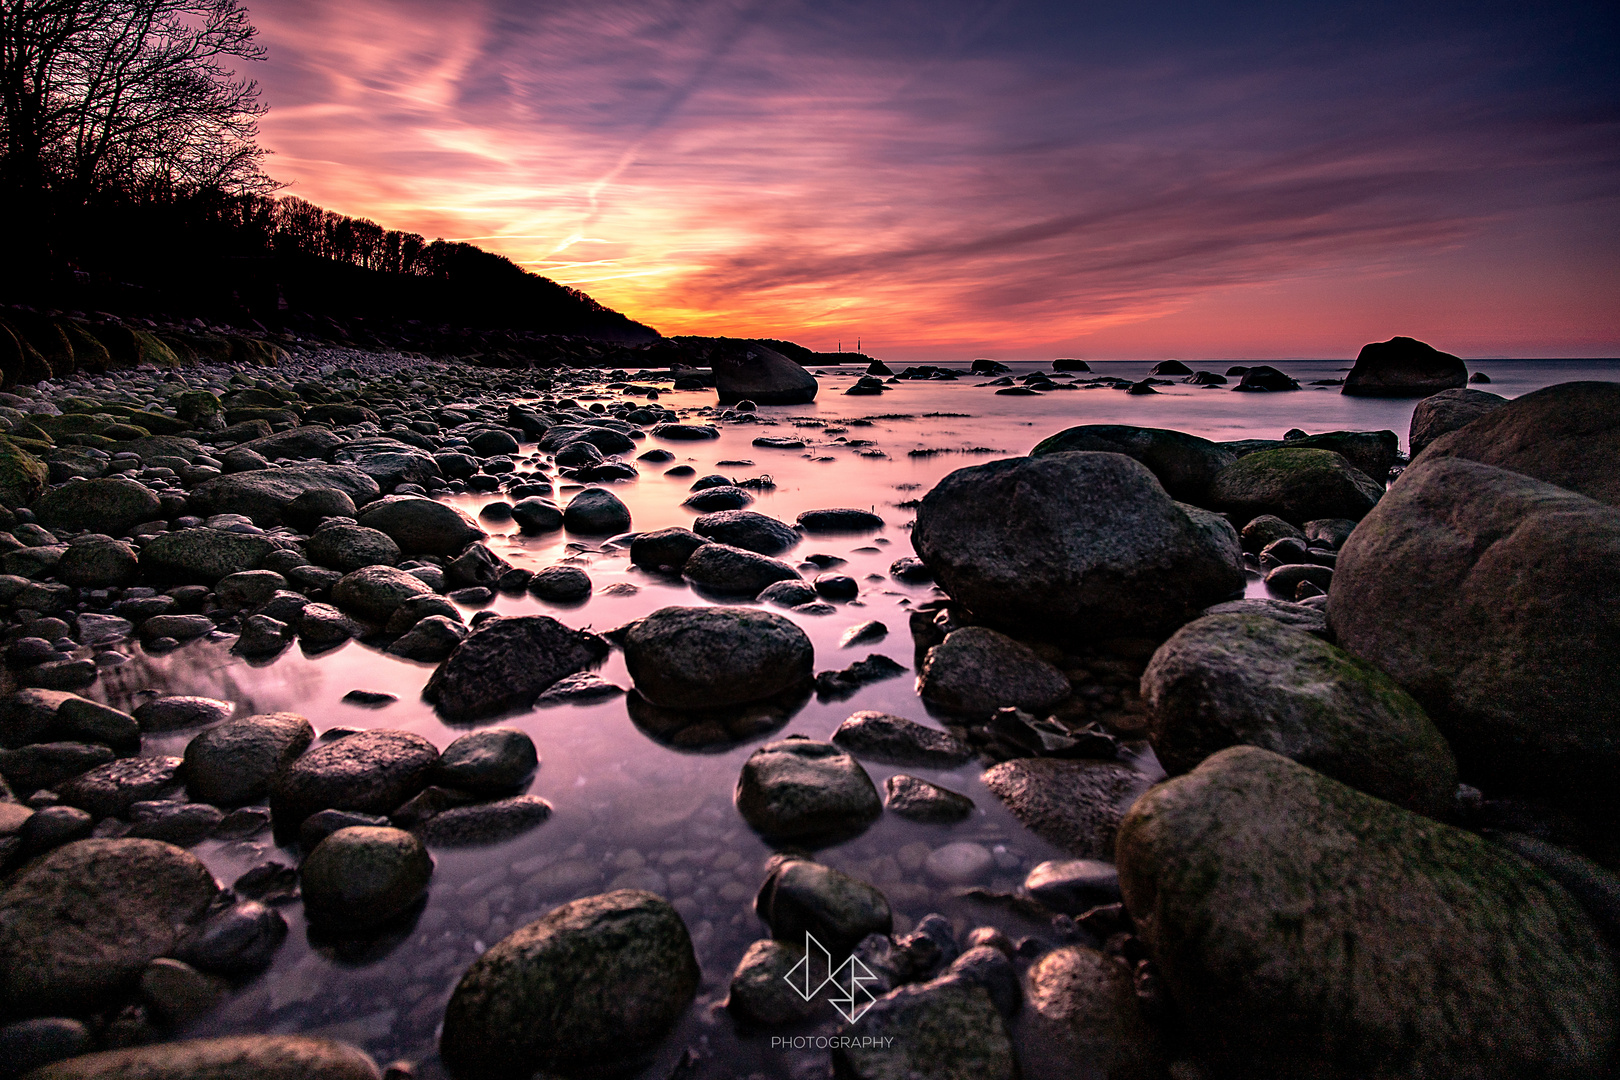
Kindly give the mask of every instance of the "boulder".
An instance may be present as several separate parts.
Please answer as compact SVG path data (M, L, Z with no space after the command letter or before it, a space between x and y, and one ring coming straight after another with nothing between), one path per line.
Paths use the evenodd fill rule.
M1084 1072L1104 1080L1167 1080L1167 1044L1144 1016L1135 992L1131 970L1122 959L1084 946L1064 946L1045 953L1028 969L1023 995L1030 1009L1025 1022L1051 1056L1053 1071Z
M301 425L291 429L255 438L238 444L238 448L249 450L271 460L283 458L328 461L336 448L344 444L345 438L326 427L315 425Z
M802 948L808 932L831 954L835 962L843 960L867 934L889 934L892 928L892 911L883 893L874 886L835 869L805 858L787 857L777 861L758 892L754 904L755 913L769 926L775 939Z
M1407 812L1264 749L1242 746L1220 751L1191 773L1157 786L1132 807L1119 831L1118 862L1125 904L1197 1047L1222 1074L1339 1078L1463 1076L1485 1078L1597 1076L1603 1074L1616 1038L1616 970L1592 924L1569 895L1541 872L1489 840Z
M380 1080L381 1074L372 1058L357 1048L326 1039L287 1035L247 1035L189 1040L98 1052L61 1061L28 1074L30 1080Z
M139 563L141 571L156 582L197 583L211 584L228 575L257 568L270 553L279 549L278 542L268 537L203 527L196 527L156 535L140 549Z
M37 458L8 439L0 438L0 505L10 508L29 506L37 500L45 490L49 477L47 466Z
M518 790L527 785L539 767L539 757L533 741L526 733L512 728L496 727L462 735L450 743L441 754L436 777L437 782L458 789L485 795L500 795Z
M563 512L548 500L538 497L527 497L513 504L511 511L512 517L525 535L554 531L563 528L564 522Z
M586 488L572 498L563 513L563 524L571 532L593 535L604 535L627 531L631 524L631 515L624 503L611 492L601 488Z
M665 607L633 624L623 639L626 666L641 695L654 704L677 709L713 708L761 700L807 682L813 675L813 648L807 634L789 619L773 612L745 607Z
M973 801L966 796L913 776L896 773L885 780L885 806L888 811L910 820L928 824L947 824L963 820L970 816L974 807Z
M376 529L350 523L334 522L317 529L310 537L305 546L310 562L346 573L370 566L379 565L392 566L400 561L401 549L389 535Z
M483 539L487 534L464 513L449 504L414 496L391 496L366 506L357 519L360 525L386 533L405 555L425 554L447 556L459 554L471 543Z
M749 757L741 770L734 797L738 810L750 826L771 839L791 839L859 832L882 814L882 803L869 776L854 758L829 743L791 737L764 744Z
M112 817L127 818L134 803L172 798L181 786L182 758L165 756L123 758L97 767L58 784L55 789L62 802L89 812L98 819Z
M973 750L966 742L947 732L928 727L906 718L874 711L859 711L842 722L831 738L833 743L863 758L885 764L950 768L972 759Z
M1025 645L995 630L977 626L955 630L925 655L918 680L918 694L929 703L955 712L988 714L1005 705L1042 713L1070 694L1070 683L1063 673Z
M1188 772L1214 752L1236 744L1258 746L1286 756L1367 793L1434 817L1448 816L1455 802L1457 774L1450 747L1419 704L1381 671L1313 635L1259 614L1209 615L1186 625L1156 651L1141 679L1141 694L1150 711L1149 735L1159 760L1172 776Z
M1039 457L1007 459L954 471L923 498L912 537L913 546L945 591L982 619L1013 628L1067 635L1160 633L1177 627L1195 612L1242 589L1244 578L1237 534L1212 514L1195 517L1168 496L1148 468L1123 454L1057 453Z
M217 887L209 870L196 858L171 844L141 839L86 839L64 845L20 869L0 890L0 1004L12 1015L83 1014L133 988L144 966L171 950L186 927L200 920L216 897Z
M1005 803L1016 817L1039 836L1081 858L1112 859L1116 832L1127 807L1150 786L1146 777L1124 765L1110 761L1068 760L1049 758L1018 758L997 765L982 773L982 782Z
M733 404L747 398L761 405L803 404L813 401L819 388L816 378L788 357L758 342L749 342L746 346L711 357L714 382L720 404Z
M1548 387L1520 397L1455 431L1437 437L1424 452L1425 458L1459 458L1507 469L1574 491L1612 506L1620 506L1620 473L1608 466L1620 452L1620 382L1570 382Z
M218 513L235 513L247 515L258 525L266 527L280 524L282 509L299 496L310 491L333 489L343 491L359 507L378 497L380 490L375 480L356 468L345 465L306 464L225 475L204 482L193 489L188 495L190 512L204 517Z
M785 523L769 516L748 510L727 510L701 515L694 521L692 532L708 540L769 556L774 556L798 544L802 539L799 533Z
M1294 391L1300 388L1297 381L1278 369L1267 365L1259 365L1245 369L1237 386L1231 389L1240 392L1267 392Z
M133 716L143 732L156 733L190 729L220 722L228 718L236 708L232 702L195 695L165 695L148 700L134 710Z
M434 590L419 578L394 566L366 566L347 574L331 587L332 602L343 610L369 621L384 624L401 604L414 597L430 595Z
M1341 390L1344 395L1378 397L1422 397L1445 390L1466 386L1468 375L1465 363L1458 357L1437 350L1425 343L1408 337L1396 336L1387 341L1371 343L1363 346Z
M796 945L764 938L751 944L732 975L726 1005L732 1014L748 1023L764 1026L777 1026L809 1019L825 1006L813 996L807 1000L791 985L790 976L805 960L801 941Z
M437 846L463 846L495 843L513 838L547 820L552 812L552 805L544 799L533 795L520 795L501 799L450 808L432 816L414 829L425 842Z
M573 901L508 935L478 958L460 979L446 1009L439 1051L453 1078L522 1078L540 1070L569 1072L627 1062L659 1040L682 1014L696 994L701 975L687 929L675 909L658 895L636 890L621 890Z
M1206 503L1210 486L1218 473L1237 458L1232 451L1211 441L1177 431L1124 425L1083 425L1066 429L1041 441L1030 452L1031 458L1066 452L1101 452L1123 454L1140 462L1150 470L1173 499L1197 504Z
M791 581L800 579L799 572L786 562L730 545L710 542L693 550L683 565L683 575L697 586L719 595L756 596L767 587L779 581Z
M1328 635L1326 614L1322 609L1299 603L1269 598L1247 598L1210 606L1203 612L1203 616L1222 615L1251 615L1271 618L1286 626L1326 639Z
M127 535L136 524L166 517L157 494L137 481L117 477L74 481L52 490L36 501L33 508L39 522L49 528L60 528L75 531L89 530L115 537Z
M1211 500L1241 521L1269 513L1295 524L1317 518L1346 518L1358 521L1376 504L1384 488L1336 452L1318 449L1279 448L1246 455L1218 474L1211 488Z
M592 593L592 581L584 570L574 566L557 565L546 568L534 574L527 584L527 591L538 599L558 603L572 603L584 600Z
M409 832L389 827L352 826L339 829L319 842L300 865L300 885L307 913L313 922L351 932L374 929L413 906L425 894L433 869L432 861L421 841Z
M654 571L681 572L691 554L709 541L691 530L680 528L669 528L637 535L630 545L630 559L634 565Z
M877 999L855 1024L844 1030L851 1038L836 1040L833 1051L834 1075L852 1080L1014 1080L1019 1074L1013 1047L1002 1018L987 990L963 978L946 977L924 984L902 986Z
M460 621L441 614L433 614L416 620L409 630L389 645L387 650L389 654L416 661L438 663L445 659L468 634L468 630Z
M314 740L314 730L308 719L293 713L276 713L245 716L222 723L194 737L184 751L187 789L192 798L221 806L238 806L258 800L268 794L272 782L302 754Z
M374 729L352 734L309 750L272 779L270 805L279 827L293 830L313 813L328 809L380 815L390 814L429 783L440 757L434 745L421 736L405 731Z
M1413 459L1439 436L1458 429L1506 404L1508 399L1492 393L1464 388L1456 388L1442 391L1422 399L1414 409L1409 428L1409 453Z
M412 445L385 437L362 439L347 443L333 451L332 460L340 467L351 467L368 477L383 491L391 491L401 483L421 484L441 476L438 464L430 453Z
M1340 646L1388 673L1421 703L1452 745L1466 778L1523 790L1535 788L1570 795L1607 791L1620 760L1620 730L1609 720L1620 708L1620 556L1620 509L1516 472L1438 453L1438 441L1397 482L1341 548L1329 594L1328 622ZM1479 421L1488 424L1508 406Z
M532 705L537 697L560 679L594 664L608 654L607 642L589 631L575 631L546 615L496 617L485 622L465 638L431 675L423 691L423 698L436 705L440 715L453 722L464 722Z
M865 532L880 529L885 525L883 519L873 511L849 508L832 508L805 511L798 515L796 522L805 533L818 535L844 533Z
M1053 911L1077 916L1095 907L1119 902L1121 898L1117 870L1114 864L1100 860L1076 859L1072 860L1050 860L1039 864L1025 877L1024 890L1028 895Z

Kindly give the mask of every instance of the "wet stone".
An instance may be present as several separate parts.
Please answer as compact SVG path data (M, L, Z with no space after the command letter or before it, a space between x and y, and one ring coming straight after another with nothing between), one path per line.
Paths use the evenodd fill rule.
M1033 868L1024 881L1024 890L1033 898L1052 910L1061 914L1078 915L1094 907L1120 902L1119 873L1112 863L1089 859L1045 861Z
M97 768L57 785L56 790L65 803L81 808L97 818L127 817L134 803L162 799L178 790L183 762L178 756L124 758Z
M360 931L381 925L413 905L426 891L433 869L432 861L421 841L409 832L388 827L359 827L342 828L319 843L300 866L300 880L306 908L312 919L335 928Z
M884 894L871 884L820 863L801 858L785 857L775 863L753 902L756 914L766 922L776 940L802 947L808 932L832 954L835 960L842 960L867 934L888 934L892 927L892 911Z
M476 793L500 794L516 790L527 784L539 767L539 758L532 739L524 732L510 728L490 728L460 736L448 745L441 754L436 774L436 782Z
M332 809L371 814L389 814L427 784L440 756L432 744L420 736L403 731L373 730L356 733L306 752L273 781L270 805L280 827L295 827L317 811Z
M153 699L136 708L133 714L143 732L158 733L202 727L222 721L229 717L235 708L234 703L200 696L172 695Z
M903 774L894 774L885 781L886 808L891 812L913 821L932 824L952 823L966 819L972 814L975 805L970 798L918 778Z
M416 828L427 844L438 846L467 846L501 842L521 834L548 820L552 812L552 806L547 800L533 795L521 795L502 799L451 808L433 816Z
M882 805L877 792L865 770L851 756L829 743L805 739L785 739L765 744L745 762L736 788L736 807L750 826L768 837L787 839L859 831L881 815Z

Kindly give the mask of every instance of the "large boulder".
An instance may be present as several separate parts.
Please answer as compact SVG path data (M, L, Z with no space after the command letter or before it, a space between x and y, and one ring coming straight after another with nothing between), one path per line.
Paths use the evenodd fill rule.
M789 857L778 859L755 898L755 912L766 922L777 940L802 948L808 932L840 962L869 934L888 934L892 929L892 913L885 895L871 884L807 858Z
M912 536L913 546L946 591L982 619L1017 628L1068 635L1156 633L1174 629L1200 609L1242 590L1244 580L1238 536L1227 523L1174 502L1146 467L1125 455L1081 452L1008 459L958 470L945 477L922 501Z
M660 1039L685 1010L697 991L701 975L687 929L677 911L661 897L638 890L621 890L570 902L505 937L476 960L459 981L447 1007L440 1042L440 1057L457 1080L516 1080L540 1071L570 1072L629 1061Z
M760 343L750 342L743 348L716 354L711 360L715 386L720 404L732 404L745 399L764 405L804 404L813 401L819 388L816 378L793 360Z
M1602 941L1577 903L1541 871L1486 839L1407 812L1264 749L1234 746L1207 759L1196 771L1153 788L1132 807L1119 831L1118 862L1124 901L1195 1043L1222 1075L1352 1078L1568 1078L1603 1075L1616 1038L1616 971Z
M156 535L140 549L139 562L141 572L157 582L200 583L212 584L231 574L256 569L263 560L281 545L269 537L203 527L196 527Z
M1063 673L1022 643L986 627L965 627L948 634L942 643L930 649L922 662L917 687L918 693L926 702L954 712L988 714L1005 705L1042 713L1070 694L1070 683Z
M1206 502L1210 484L1221 470L1236 460L1236 454L1216 443L1178 431L1125 425L1084 425L1066 429L1041 441L1030 452L1031 458L1056 453L1086 451L1124 454L1144 464L1174 499L1197 504Z
M800 542L803 538L794 528L779 520L750 510L727 510L701 515L693 522L692 532L708 540L755 552L767 556L777 555Z
M1620 456L1620 382L1573 382L1559 384L1522 396L1460 428L1435 439L1425 451L1425 458L1461 458L1511 470L1574 491L1613 506L1620 506L1620 472L1609 465Z
M882 802L869 776L855 759L830 743L800 738L788 738L764 744L747 759L740 773L735 794L736 807L749 825L769 838L790 839L843 834L859 831L882 815Z
M27 1074L30 1080L379 1080L381 1074L370 1056L351 1046L326 1039L287 1035L245 1035L155 1044L93 1053L57 1062Z
M0 505L10 508L32 505L45 490L50 475L46 464L8 439L0 438Z
M473 542L483 539L487 534L464 513L451 505L422 497L392 496L369 505L359 514L358 524L388 534L405 554L457 555Z
M563 524L571 532L593 535L602 535L622 532L628 530L631 524L631 515L627 506L614 493L602 488L586 488L572 498L563 513Z
M159 496L144 485L127 478L104 478L74 481L51 491L38 500L33 507L39 522L49 528L59 528L77 531L88 530L116 537L126 535L135 525L165 517Z
M313 532L305 546L310 563L347 573L369 566L397 564L401 557L401 549L389 535L378 530L355 524L339 522L330 522Z
M432 674L423 691L423 697L436 705L441 716L453 722L465 722L516 708L525 708L556 682L601 660L608 652L607 642L589 631L575 631L547 615L499 617L486 621L460 642Z
M1261 614L1216 614L1188 623L1156 651L1142 678L1140 691L1151 712L1150 737L1160 761L1172 776L1189 771L1212 753L1234 744L1260 745L1368 793L1432 816L1444 816L1454 804L1457 776L1451 749L1420 706L1384 673L1313 635Z
M1425 398L1418 403L1413 412L1409 429L1409 454L1413 459L1434 440L1447 433L1458 429L1506 404L1508 399L1496 394L1467 388L1457 388L1443 391Z
M1468 375L1465 363L1454 355L1438 351L1426 343L1407 337L1396 336L1388 341L1364 344L1340 392L1352 396L1388 397L1421 397L1441 391L1466 386Z
M813 676L813 647L807 634L789 619L773 612L743 607L665 607L634 623L626 634L623 644L626 665L639 693L653 704L671 708L695 709L733 705L763 699L807 682Z
M1382 486L1332 450L1285 447L1246 455L1217 475L1210 492L1214 503L1242 521L1269 513L1296 525L1313 519L1340 518L1359 520L1375 505L1383 492Z
M1620 683L1613 675L1620 667L1620 509L1519 473L1435 453L1437 443L1402 476L1341 548L1329 594L1328 622L1341 646L1388 673L1423 705L1450 742L1467 778L1479 776L1494 784L1575 793L1608 791L1620 762Z
M374 729L352 734L309 750L272 779L270 805L280 828L293 830L312 814L328 809L387 816L429 784L439 760L437 748L422 736L399 730Z
M360 470L347 465L303 464L274 469L263 469L220 476L200 484L188 494L190 512L203 516L219 513L235 513L247 515L258 525L266 527L280 524L282 509L300 495L310 491L333 489L344 491L359 507L378 497L380 490L376 481Z
M25 866L0 890L0 1007L12 1015L80 1015L131 989L148 962L171 951L182 933L203 918L219 891L212 875L198 859L179 848L158 841L138 839L88 839L70 843Z
M877 999L855 1024L846 1029L847 1037L833 1041L834 1076L856 1080L1013 1080L1019 1073L1011 1039L988 991L966 979L947 977L923 984L902 986ZM857 1009L866 999L857 995Z
M352 467L371 479L383 491L391 491L401 483L421 484L441 476L439 465L430 453L417 447L389 438L384 437L356 440L332 451L332 461L339 465Z

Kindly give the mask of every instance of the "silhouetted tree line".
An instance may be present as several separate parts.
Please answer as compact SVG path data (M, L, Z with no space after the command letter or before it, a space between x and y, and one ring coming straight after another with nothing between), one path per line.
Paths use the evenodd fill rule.
M298 319L456 324L638 339L656 335L587 297L469 244L433 240L322 209L298 197L276 197L255 138L263 110L256 84L235 74L234 66L263 56L240 0L0 0L0 212L0 299L65 308L296 325Z

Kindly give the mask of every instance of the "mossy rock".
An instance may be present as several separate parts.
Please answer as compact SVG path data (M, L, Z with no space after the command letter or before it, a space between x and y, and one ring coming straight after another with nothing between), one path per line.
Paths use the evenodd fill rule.
M1249 454L1222 470L1211 485L1213 503L1245 521L1269 513L1296 525L1308 520L1341 518L1359 521L1378 501L1384 490L1377 482L1350 464L1344 456L1328 449L1280 448Z
M59 321L36 313L14 310L6 316L18 338L24 340L38 352L48 370L39 377L44 378L69 374L74 370L74 357L71 344ZM27 379L23 381L38 381Z
M20 325L7 319L0 319L0 327L5 327L17 344L21 359L14 378L9 373L5 385L30 384L52 377L53 372L49 361L31 341Z
M89 331L87 325L76 320L64 319L60 325L71 346L76 370L91 373L103 373L111 367L111 357L108 348Z
M140 346L134 332L128 328L118 324L86 324L84 329L105 347L108 353L109 367L114 369L133 367L139 362Z
M143 437L149 435L172 436L192 430L192 425L182 420L159 413L137 410L130 410L127 420L130 424L146 430L141 436L124 436L127 437Z
M49 452L54 444L47 440L32 438L13 432L8 438L14 446L33 455L42 455Z
M155 334L144 330L130 330L135 346L135 364L150 364L160 367L178 367L181 362L180 358L168 343Z
M115 423L104 414L99 417L82 413L65 413L59 416L53 416L34 414L33 423L51 437L54 441L70 435L103 433Z
M222 417L223 409L218 398L208 391L187 391L175 396L174 403L180 419L193 423L206 422L216 417Z
M26 362L22 344L17 335L0 319L0 387L10 387L17 384L21 378Z
M0 503L9 508L30 505L44 493L49 474L46 465L36 457L19 446L15 440L0 437Z

